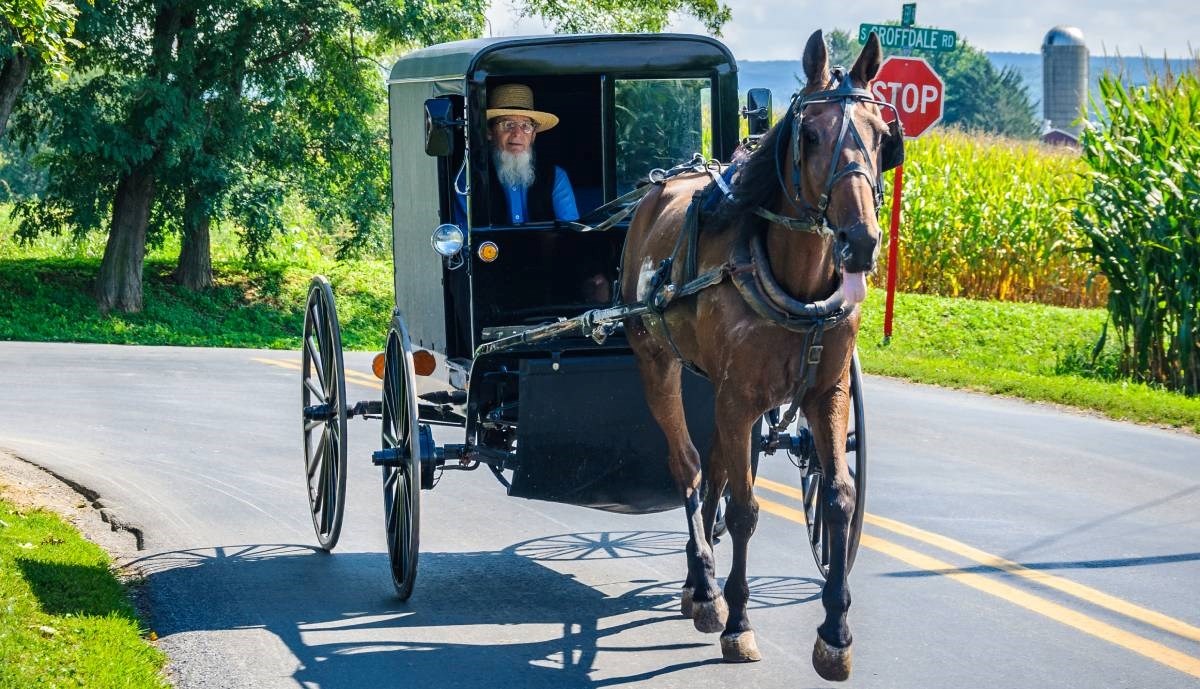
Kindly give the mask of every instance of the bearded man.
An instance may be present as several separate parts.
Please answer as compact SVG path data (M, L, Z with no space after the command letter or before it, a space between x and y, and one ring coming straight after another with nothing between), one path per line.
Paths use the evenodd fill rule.
M528 85L513 83L500 85L490 89L486 114L492 158L489 179L491 205L489 223L502 225L555 220L574 221L579 219L573 189L566 173L562 168L537 159L533 146L537 134L553 128L560 121L556 115L534 109L533 92ZM462 224L466 217L465 195L456 194L456 219ZM456 182L456 189L464 189L465 168Z

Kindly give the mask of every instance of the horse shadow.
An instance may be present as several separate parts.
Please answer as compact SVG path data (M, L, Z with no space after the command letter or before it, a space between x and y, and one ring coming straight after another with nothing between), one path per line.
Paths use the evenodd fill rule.
M667 532L562 534L516 544L499 551L421 553L416 591L407 603L395 599L385 553L328 553L305 546L264 544L214 547L158 553L131 563L145 576L151 626L165 643L201 644L205 653L226 653L192 632L265 630L281 641L296 665L288 685L337 687L390 686L420 678L439 687L507 686L568 688L617 685L719 662L719 654L704 651L704 659L659 665L616 678L609 662L604 679L593 679L598 654L642 654L712 646L716 640L681 633L692 626L677 613L680 582L628 581L612 596L544 563L654 556L681 550L687 535ZM820 598L820 582L798 577L759 577L751 579L752 608L792 605ZM642 634L642 630L671 623L681 629ZM182 685L205 684L204 677L183 678Z

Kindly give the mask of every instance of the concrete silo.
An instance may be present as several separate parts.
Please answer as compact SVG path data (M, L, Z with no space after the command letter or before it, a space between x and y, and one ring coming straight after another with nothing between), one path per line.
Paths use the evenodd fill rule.
M1076 27L1056 26L1047 33L1042 45L1043 67L1043 115L1050 129L1057 129L1078 138L1080 131L1079 120L1087 99L1089 54L1082 31Z

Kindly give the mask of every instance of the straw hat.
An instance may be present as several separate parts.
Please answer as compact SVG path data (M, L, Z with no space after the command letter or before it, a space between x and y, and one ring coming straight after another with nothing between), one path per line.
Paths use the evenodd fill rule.
M486 111L486 118L489 122L494 118L505 116L520 116L530 118L537 126L537 131L542 132L550 129L557 125L559 118L552 114L535 110L532 90L528 85L512 83L497 86L489 90L488 107Z

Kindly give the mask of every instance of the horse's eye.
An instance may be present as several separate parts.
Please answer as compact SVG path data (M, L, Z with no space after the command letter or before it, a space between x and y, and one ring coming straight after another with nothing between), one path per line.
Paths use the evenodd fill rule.
M819 143L819 135L813 128L807 127L802 128L802 135L804 144L808 146L812 146Z

